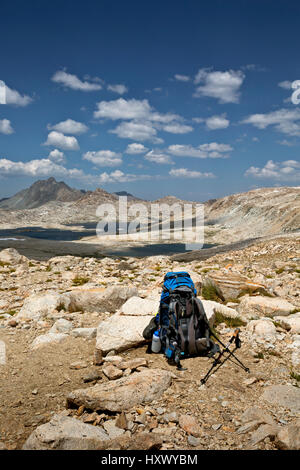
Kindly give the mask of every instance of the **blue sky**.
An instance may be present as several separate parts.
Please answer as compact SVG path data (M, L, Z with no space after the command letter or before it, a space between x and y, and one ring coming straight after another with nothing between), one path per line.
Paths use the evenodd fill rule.
M152 199L168 194L199 201L266 186L298 186L300 178L300 104L290 97L297 97L296 81L300 79L299 46L300 4L295 1L270 0L144 1L20 1L1 2L0 31L1 48L0 57L0 197L8 197L36 180L53 176L77 188L94 189L99 186L109 191L126 190L140 197Z

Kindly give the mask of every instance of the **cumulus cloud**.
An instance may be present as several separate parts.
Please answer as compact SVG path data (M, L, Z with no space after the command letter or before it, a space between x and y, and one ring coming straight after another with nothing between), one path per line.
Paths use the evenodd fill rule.
M132 121L126 122L126 121L120 123L115 129L108 131L114 134L121 138L125 138L140 141L153 140L157 134L156 130L151 123L143 122L145 123Z
M117 166L121 164L122 164L122 155L118 153L108 150L101 150L99 151L91 151L87 152L83 155L83 159L91 162L98 166L105 166L110 167Z
M286 80L284 81L283 81L279 83L278 84L279 87L286 89L292 89L292 84L293 82Z
M175 134L182 134L193 131L193 127L185 125L181 116L170 112L164 113L157 112L149 103L146 99L142 100L118 98L120 99L109 101L102 101L97 104L97 109L94 113L95 118L109 119L114 121L119 120L126 121L120 123L115 129L110 131L122 138L128 138L141 141L147 140L151 140L157 143L164 141L156 137L158 129Z
M66 159L64 153L58 150L59 149L53 149L49 154L48 159L49 159L57 163L64 163Z
M99 182L103 184L108 183L116 183L133 182L133 181L149 179L151 177L148 175L144 175L126 174L119 170L115 170L114 172L110 173L110 174L106 172L99 175Z
M57 123L59 124L52 125L48 124L47 128L50 130L54 130L65 134L71 134L78 135L84 133L88 131L88 127L84 124L80 122L75 121L71 119L67 119L67 120Z
M66 87L75 90L86 92L101 90L103 86L99 83L99 79L93 82L87 80L83 81L79 79L76 75L68 73L63 70L56 72L53 76L51 81L61 84Z
M60 148L58 149L69 150L73 150L71 151L79 150L79 145L77 139L73 136L66 136L63 134L59 132L55 131L51 131L48 135L47 141L42 145L48 146L52 146Z
M196 97L201 97L203 96L215 98L221 103L238 103L240 98L240 88L243 83L245 76L243 72L239 70L236 71L230 70L224 72L220 71L214 71L211 69L205 69L201 68L195 77L194 83L197 85L194 95Z
M212 178L216 176L212 173L207 172L203 173L202 172L189 170L185 168L181 168L177 169L173 169L169 171L170 176L180 178Z
M142 100L118 98L120 99L109 101L102 101L97 104L97 109L94 113L94 118L103 118L113 120L136 120L151 121L161 123L169 123L173 121L182 119L179 115L172 113L159 113L152 108L147 99Z
M194 130L192 126L185 125L177 122L176 122L165 125L164 125L162 129L166 132L172 133L175 134L183 134L188 133Z
M75 168L71 169L67 169L61 165L58 164L52 161L48 158L42 159L35 159L27 162L17 161L17 162L6 159L0 159L0 171L2 175L13 176L30 176L34 177L41 176L53 176L51 175L64 176L74 178L82 178L84 175L82 171Z
M128 88L123 84L116 84L114 85L108 85L107 88L110 91L117 93L121 95L128 92Z
M230 123L230 121L226 118L226 114L221 114L223 115L215 115L210 117L206 119L206 127L210 130L223 129L228 127Z
M182 157L207 158L227 158L227 153L233 150L231 146L227 144L221 144L214 142L200 145L198 147L194 147L190 145L181 145L177 144L168 146L167 152L175 156Z
M251 124L256 127L260 129L264 129L270 126L274 126L276 130L282 133L293 136L300 136L300 109L296 107L293 109L281 109L264 114L254 114L249 116L240 122L247 124Z
M1 121L0 119L0 133L7 135L14 133L14 131L11 125L11 124L10 120L6 119L2 119Z
M2 93L1 94L1 99L0 104L13 105L21 107L24 107L31 103L33 100L30 96L21 94L17 91L8 87L4 82L0 80Z
M151 150L145 155L145 159L151 162L159 164L173 164L173 162L170 156L162 152L155 150Z
M288 160L281 162L274 162L273 160L269 160L262 168L252 166L245 172L245 176L263 179L272 179L281 181L300 181L300 162L295 160Z
M128 145L126 150L125 153L135 155L147 152L148 150L149 149L142 144L138 143L133 143Z
M187 75L175 74L174 78L175 78L176 81L187 82L191 80L192 79L188 76Z
M97 104L97 109L94 113L94 118L105 118L113 120L119 120L144 119L148 117L151 112L151 107L147 99L141 100L132 99L126 100L124 98L120 98L112 101L102 101Z
M206 120L204 119L199 117L196 117L192 118L193 121L197 123L202 123Z

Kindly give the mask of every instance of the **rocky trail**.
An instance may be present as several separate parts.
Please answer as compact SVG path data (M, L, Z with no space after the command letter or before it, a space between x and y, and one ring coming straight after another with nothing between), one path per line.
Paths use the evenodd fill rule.
M299 236L288 236L256 243L241 250L217 254L207 259L182 262L161 255L142 259L80 258L73 256L58 256L45 261L29 260L11 248L0 252L1 299L0 304L0 375L0 449L262 449L300 449L300 265ZM141 333L157 309L162 280L165 272L185 269L190 273L205 307L210 324L226 343L237 325L241 331L242 348L236 354L250 369L249 375L228 360L203 386L200 381L211 365L212 359L201 357L185 359L183 364L188 370L181 372L169 365L162 354L149 354Z

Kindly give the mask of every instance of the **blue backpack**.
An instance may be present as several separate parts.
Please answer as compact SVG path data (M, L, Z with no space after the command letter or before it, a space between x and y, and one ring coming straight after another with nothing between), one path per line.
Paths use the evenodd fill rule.
M175 362L180 369L180 359L186 357L196 355L206 355L214 350L216 345L210 340L210 330L209 325L202 302L197 297L197 292L189 273L185 272L168 272L164 278L163 288L160 301L159 313L157 317L157 321L160 327L160 335L162 350L170 362Z

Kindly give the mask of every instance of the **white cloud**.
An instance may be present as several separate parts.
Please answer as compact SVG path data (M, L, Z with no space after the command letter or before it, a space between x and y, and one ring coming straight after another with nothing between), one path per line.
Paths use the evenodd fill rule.
M187 82L191 80L192 79L188 76L187 75L175 74L174 79L175 77L175 80L183 82Z
M293 109L282 109L264 114L254 114L249 116L242 121L242 123L247 124L251 124L256 127L260 129L264 129L273 124L276 130L285 134L293 136L300 136L300 116L300 109L296 107Z
M197 117L192 118L193 121L197 123L202 123L206 120L205 119Z
M31 103L33 99L27 95L22 95L17 91L10 88L2 81L1 82L3 86L4 84L5 88L5 92L4 96L5 100L4 100L6 105L13 105L17 106L24 107Z
M109 101L102 101L97 104L97 109L94 113L94 118L104 118L114 120L128 120L151 121L159 123L170 123L177 120L183 120L179 115L172 113L160 113L154 110L150 105L147 99L141 100L131 99L127 100L123 98L118 98L120 99Z
M181 178L212 178L216 176L212 173L206 173L208 172L202 173L203 172L189 170L185 168L181 168L177 169L173 169L169 171L170 176Z
M145 156L145 159L151 162L159 164L173 164L173 162L170 156L159 151L154 150L150 150Z
M128 145L126 150L125 153L135 155L147 152L149 149L142 144L138 143L133 143Z
M296 143L294 142L289 141L285 139L281 140L283 141L277 141L278 144L285 146L292 147L296 145Z
M121 154L108 150L102 150L100 151L91 151L87 152L83 155L83 159L86 160L90 161L96 165L99 166L106 166L110 167L117 166L121 164L122 164L122 158Z
M226 114L221 114L223 115L215 115L210 117L206 119L206 124L207 128L211 130L222 129L226 128L229 126L230 122L226 117Z
M55 131L51 131L48 135L47 141L42 145L58 147L59 149L68 150L79 150L79 146L78 142L76 138L72 136L66 136L63 134L59 132Z
M123 84L116 84L114 85L108 85L107 89L110 91L117 93L121 95L128 92L128 88Z
M0 133L7 135L14 133L14 131L11 125L11 124L10 120L6 119L2 119L1 121L0 119Z
M51 176L53 175L70 177L75 178L82 178L84 174L82 171L75 168L71 169L67 169L64 167L54 162L47 158L42 159L35 159L27 162L17 161L17 162L6 159L0 159L0 171L2 175L13 176L31 176L35 177L40 176Z
M269 160L263 168L256 167L252 166L245 172L245 176L249 176L257 178L266 179L272 179L281 181L300 181L300 162L295 160L289 160L281 162L276 162Z
M279 87L286 89L292 89L292 84L293 82L285 80L286 81L283 81L279 83L278 84Z
M78 90L86 92L101 90L103 86L99 82L100 79L94 80L94 82L80 80L77 76L66 72L63 70L57 72L52 76L52 81L59 83L66 87L70 88L74 90Z
M221 152L228 152L233 150L233 149L230 145L226 144L221 144L214 142L209 143L200 145L199 144L199 148L202 150L210 152L214 151Z
M130 121L128 122L122 122L113 130L109 131L109 132L116 134L118 137L141 141L149 140L153 141L157 133L156 129L154 128L152 124L147 122L143 123L139 122Z
M156 143L163 142L162 139L157 139L157 129L176 134L182 134L193 131L193 128L182 123L183 118L177 114L171 113L160 113L150 106L148 99L141 100L131 99L127 100L120 98L112 101L102 101L97 104L97 109L94 113L94 118L129 121L130 122L121 122L114 130L108 131L117 135L122 138L128 138L141 141L148 140L156 141Z
M132 99L126 100L124 98L120 98L112 101L102 101L96 104L98 109L94 112L94 118L105 118L113 120L117 120L122 119L126 120L137 119L144 119L148 117L151 112L151 107L147 99L141 100Z
M58 150L59 149L53 149L49 154L48 159L49 159L57 163L64 163L66 159L64 153Z
M148 175L144 175L126 174L119 170L117 170L109 174L106 172L99 175L99 182L103 184L108 183L118 183L131 182L139 180L145 180L150 178L150 176Z
M207 158L227 158L227 152L234 150L231 146L227 144L219 144L215 142L211 142L213 143L204 144L197 146L199 147L194 147L190 145L181 145L177 144L169 146L167 152L175 156L182 157Z
M194 130L192 126L190 126L178 123L179 122L176 122L168 124L162 127L165 132L167 132L175 134L183 134L188 133Z
M160 123L164 124L171 123L178 120L182 122L182 118L178 115L173 113L167 113L163 114L158 112L153 111L148 115L147 119L154 122L155 123Z
M238 71L230 70L224 72L218 71L213 71L210 69L200 69L197 74L194 81L195 84L203 83L196 88L194 95L196 97L206 96L218 99L220 103L238 103L240 96L240 88L245 78L245 76L243 72L239 70Z
M80 122L75 121L71 119L66 120L52 126L50 124L46 127L50 130L54 130L65 134L73 134L78 135L84 133L88 131L88 127L84 124Z

